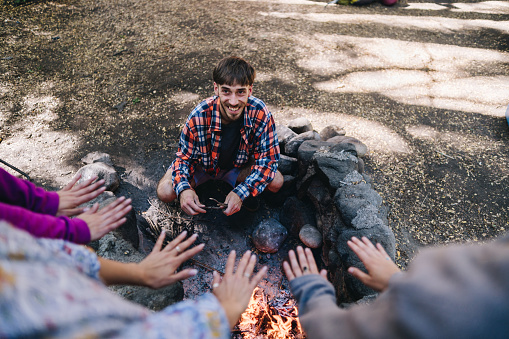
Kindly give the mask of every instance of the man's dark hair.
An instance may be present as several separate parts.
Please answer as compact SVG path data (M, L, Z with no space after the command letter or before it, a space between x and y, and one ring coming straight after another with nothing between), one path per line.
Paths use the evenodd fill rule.
M219 61L213 72L213 81L219 85L225 85L232 86L235 84L242 86L249 86L253 85L255 77L255 71L253 67L245 60L239 57L234 56L230 56L223 59Z

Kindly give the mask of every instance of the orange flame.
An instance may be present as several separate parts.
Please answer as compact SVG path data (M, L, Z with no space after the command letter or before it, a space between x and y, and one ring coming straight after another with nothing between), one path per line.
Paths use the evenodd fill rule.
M270 306L264 293L260 288L256 288L253 293L246 311L242 315L238 327L242 334L243 338L248 339L264 338L279 339L293 338L297 335L302 338L302 329L297 317L298 313L296 306L293 306L291 314L289 314L288 309L292 305L282 305L282 308L287 311L282 315L279 314L277 307ZM293 322L297 322L294 330L293 328ZM292 329L294 333L292 335ZM266 335L263 335L265 331Z

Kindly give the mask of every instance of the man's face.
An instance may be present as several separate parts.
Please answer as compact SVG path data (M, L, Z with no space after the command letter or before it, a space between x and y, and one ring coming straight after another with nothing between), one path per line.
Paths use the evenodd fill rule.
M252 93L252 86L240 86L235 83L231 86L227 85L219 85L214 82L214 89L215 93L220 99L220 111L222 122L227 124L241 118L244 109L247 103L249 97Z

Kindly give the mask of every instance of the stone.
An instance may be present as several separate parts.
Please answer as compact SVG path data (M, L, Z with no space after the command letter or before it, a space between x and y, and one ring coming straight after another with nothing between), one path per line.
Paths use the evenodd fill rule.
M344 129L340 127L335 125L330 125L332 126L327 126L323 129L320 131L320 135L321 139L326 141L327 140L333 137L338 136L344 136L346 133Z
M306 118L302 117L301 118L297 118L293 120L288 123L288 128L289 128L293 131L298 134L301 134L305 132L311 131L313 130L311 122Z
M111 166L103 162L96 162L86 165L79 169L77 173L81 173L81 177L78 184L83 182L97 175L98 180L103 179L105 180L105 186L107 191L111 191L113 192L118 189L120 183L120 179L115 169Z
M360 238L364 236L368 238L373 244L380 243L384 248L392 260L394 260L395 254L395 238L393 233L387 225L358 230L352 229L347 229L340 233L336 245L336 249L345 269L352 266L359 268L365 271L365 268L362 262L353 252L348 246L346 242L353 236ZM365 296L375 294L376 292L359 281L359 280L348 274L344 275L345 284L349 294L356 300L363 298Z
M253 242L255 247L260 251L266 253L276 253L288 235L288 231L280 222L273 218L269 218L262 221L258 224L253 232L252 237Z
M295 195L297 193L296 186L296 181L297 183L296 177L289 175L284 175L283 178L284 180L282 188L276 193L271 192L267 189L263 191L262 196L267 203L272 206L279 206L283 205L286 200L291 196Z
M316 152L314 156L316 171L330 186L334 190L340 187L343 183L346 176L350 173L358 170L358 158L347 152L331 153L333 152L323 153Z
M331 204L333 201L331 197L331 193L327 185L323 183L324 182L315 176L310 182L307 188L307 197L310 199L314 206L316 211L320 214L324 211L329 209Z
M108 165L113 167L114 165L109 154L96 151L88 154L80 160L85 164L91 164L97 162L102 162Z
M115 235L129 242L133 247L137 249L139 245L139 237L137 225L136 213L133 207L130 212L125 216L126 222L120 226L116 229L112 231ZM80 207L92 207L95 203L99 203L99 210L110 204L114 202L117 198L111 191L106 191L94 199L84 204L80 205Z
M355 146L357 152L357 156L359 157L363 157L367 154L368 150L367 146L356 138L345 136L336 136L334 137L327 140L327 141L332 143L343 144L351 144Z
M323 152L325 153L330 151L330 147L334 145L333 143L329 143L325 141L320 140L316 140L306 140L298 147L297 157L299 161L299 166L307 169L312 160L315 153L318 152Z
M345 176L345 177L341 183L341 186L349 185L353 185L361 183L364 181L364 177L357 171L353 171L349 173Z
M303 133L296 136L286 143L284 151L285 151L284 154L291 157L297 157L298 155L298 150L302 143L307 140L320 140L320 137L318 133L314 131L309 131L304 133Z
M309 224L316 226L316 221L315 214L312 208L309 204L306 204L294 196L290 196L285 202L280 213L280 222L289 230L292 235L298 236L301 229L304 225Z
M370 185L365 183L361 183L356 185L343 186L338 189L335 194L334 199L335 206L341 213L341 217L345 224L351 227L362 228L367 228L369 224L366 224L369 218L375 218L373 217L362 217L363 214L375 213L376 216L383 221L383 216L380 212L380 208L382 204L382 199L378 193L372 189ZM372 208L368 206L372 204Z
M287 142L291 140L293 138L297 136L297 133L296 133L286 126L284 125L276 125L276 131L278 138L279 145L281 150L283 151Z
M297 170L298 165L298 161L297 158L290 157L283 154L280 155L280 159L278 162L278 170L284 175L295 175Z
M172 304L182 300L184 295L183 285L179 282L156 290L147 287L119 285L108 287L114 292L126 299L135 302L152 310L157 311L162 309ZM99 245L97 251L97 255L107 259L123 262L140 262L146 257L139 252L126 241L110 233L99 240Z
M322 244L322 235L318 229L311 225L307 224L302 227L302 228L299 233L299 238L303 243L305 245L310 248L314 248L312 249L319 248Z

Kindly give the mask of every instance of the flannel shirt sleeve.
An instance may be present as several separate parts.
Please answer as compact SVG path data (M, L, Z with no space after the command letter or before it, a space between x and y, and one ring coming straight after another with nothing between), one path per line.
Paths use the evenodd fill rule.
M177 149L176 158L171 165L172 171L172 180L173 188L178 197L181 192L187 189L191 189L191 186L189 182L194 172L197 159L195 143L196 130L193 118L193 114L190 115L181 133L178 150Z
M236 186L233 191L243 200L250 195L255 196L259 195L275 177L277 171L278 163L280 156L280 150L277 136L275 123L271 113L270 113L265 105L258 113L256 117L255 127L254 150L253 154L255 163L250 174L245 181Z

